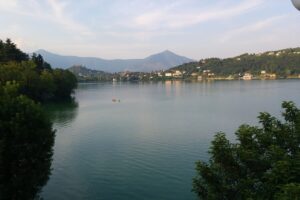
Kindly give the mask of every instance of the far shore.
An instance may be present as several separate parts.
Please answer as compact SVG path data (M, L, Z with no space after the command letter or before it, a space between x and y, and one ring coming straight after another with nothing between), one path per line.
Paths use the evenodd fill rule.
M119 80L115 81L111 80L78 80L79 83L129 83L137 83L156 82L170 82L168 81L175 82L179 81L188 82L192 82L196 83L197 82L199 83L204 82L223 81L244 81L248 82L255 81L265 81L284 80L300 80L300 77L289 77L283 78L285 77L270 79L264 79L255 77L251 79L235 78L229 79L231 78L218 77L214 77L216 78L208 78L203 80L191 79L190 78L184 79L175 78L171 79L165 79L145 80L138 80L134 81L126 80Z

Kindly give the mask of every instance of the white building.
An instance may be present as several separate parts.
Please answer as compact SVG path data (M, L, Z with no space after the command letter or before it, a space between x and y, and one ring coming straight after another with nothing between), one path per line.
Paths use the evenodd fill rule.
M169 73L165 73L165 76L168 77L172 77L173 74L168 72Z
M249 73L245 73L243 77L243 80L252 80L253 76L253 75Z
M176 70L174 75L178 75L176 76L182 75L182 72L178 70Z

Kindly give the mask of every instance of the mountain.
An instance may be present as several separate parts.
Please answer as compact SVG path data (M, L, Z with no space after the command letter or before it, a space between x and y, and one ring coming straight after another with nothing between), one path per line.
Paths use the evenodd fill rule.
M43 55L44 60L51 64L52 67L63 68L65 69L75 65L82 65L87 67L91 69L109 72L129 71L133 71L148 72L158 70L165 70L171 67L177 66L186 63L192 62L194 60L181 56L177 55L172 52L167 50L163 52L147 57L143 59L121 59L109 60L100 58L92 57L65 56L60 55L56 54L43 50L39 50L34 53Z

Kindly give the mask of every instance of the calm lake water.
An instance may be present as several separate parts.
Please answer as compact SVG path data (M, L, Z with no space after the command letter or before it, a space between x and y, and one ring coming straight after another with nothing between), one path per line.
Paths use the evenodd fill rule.
M175 82L135 84L126 83L94 84L80 84L75 95L78 104L67 104L51 106L51 113L54 123L54 127L57 131L52 167L53 171L48 184L44 187L42 195L46 200L83 199L131 200L138 199L197 199L191 191L192 187L192 179L195 174L195 161L208 159L207 152L214 134L219 131L225 131L231 140L234 140L234 132L241 124L246 123L256 125L258 113L265 110L276 116L280 116L282 100L291 100L300 106L300 81L294 80L277 80L275 81L231 81L204 83L195 83ZM120 102L111 102L113 98L120 99Z

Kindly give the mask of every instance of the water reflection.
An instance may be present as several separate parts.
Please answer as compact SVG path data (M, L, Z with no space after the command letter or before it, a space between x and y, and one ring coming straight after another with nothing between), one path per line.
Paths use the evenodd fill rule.
M75 119L78 113L78 103L73 99L66 101L57 103L53 103L45 105L45 107L44 107L49 116L51 120L55 125L56 126L62 127L71 122Z

